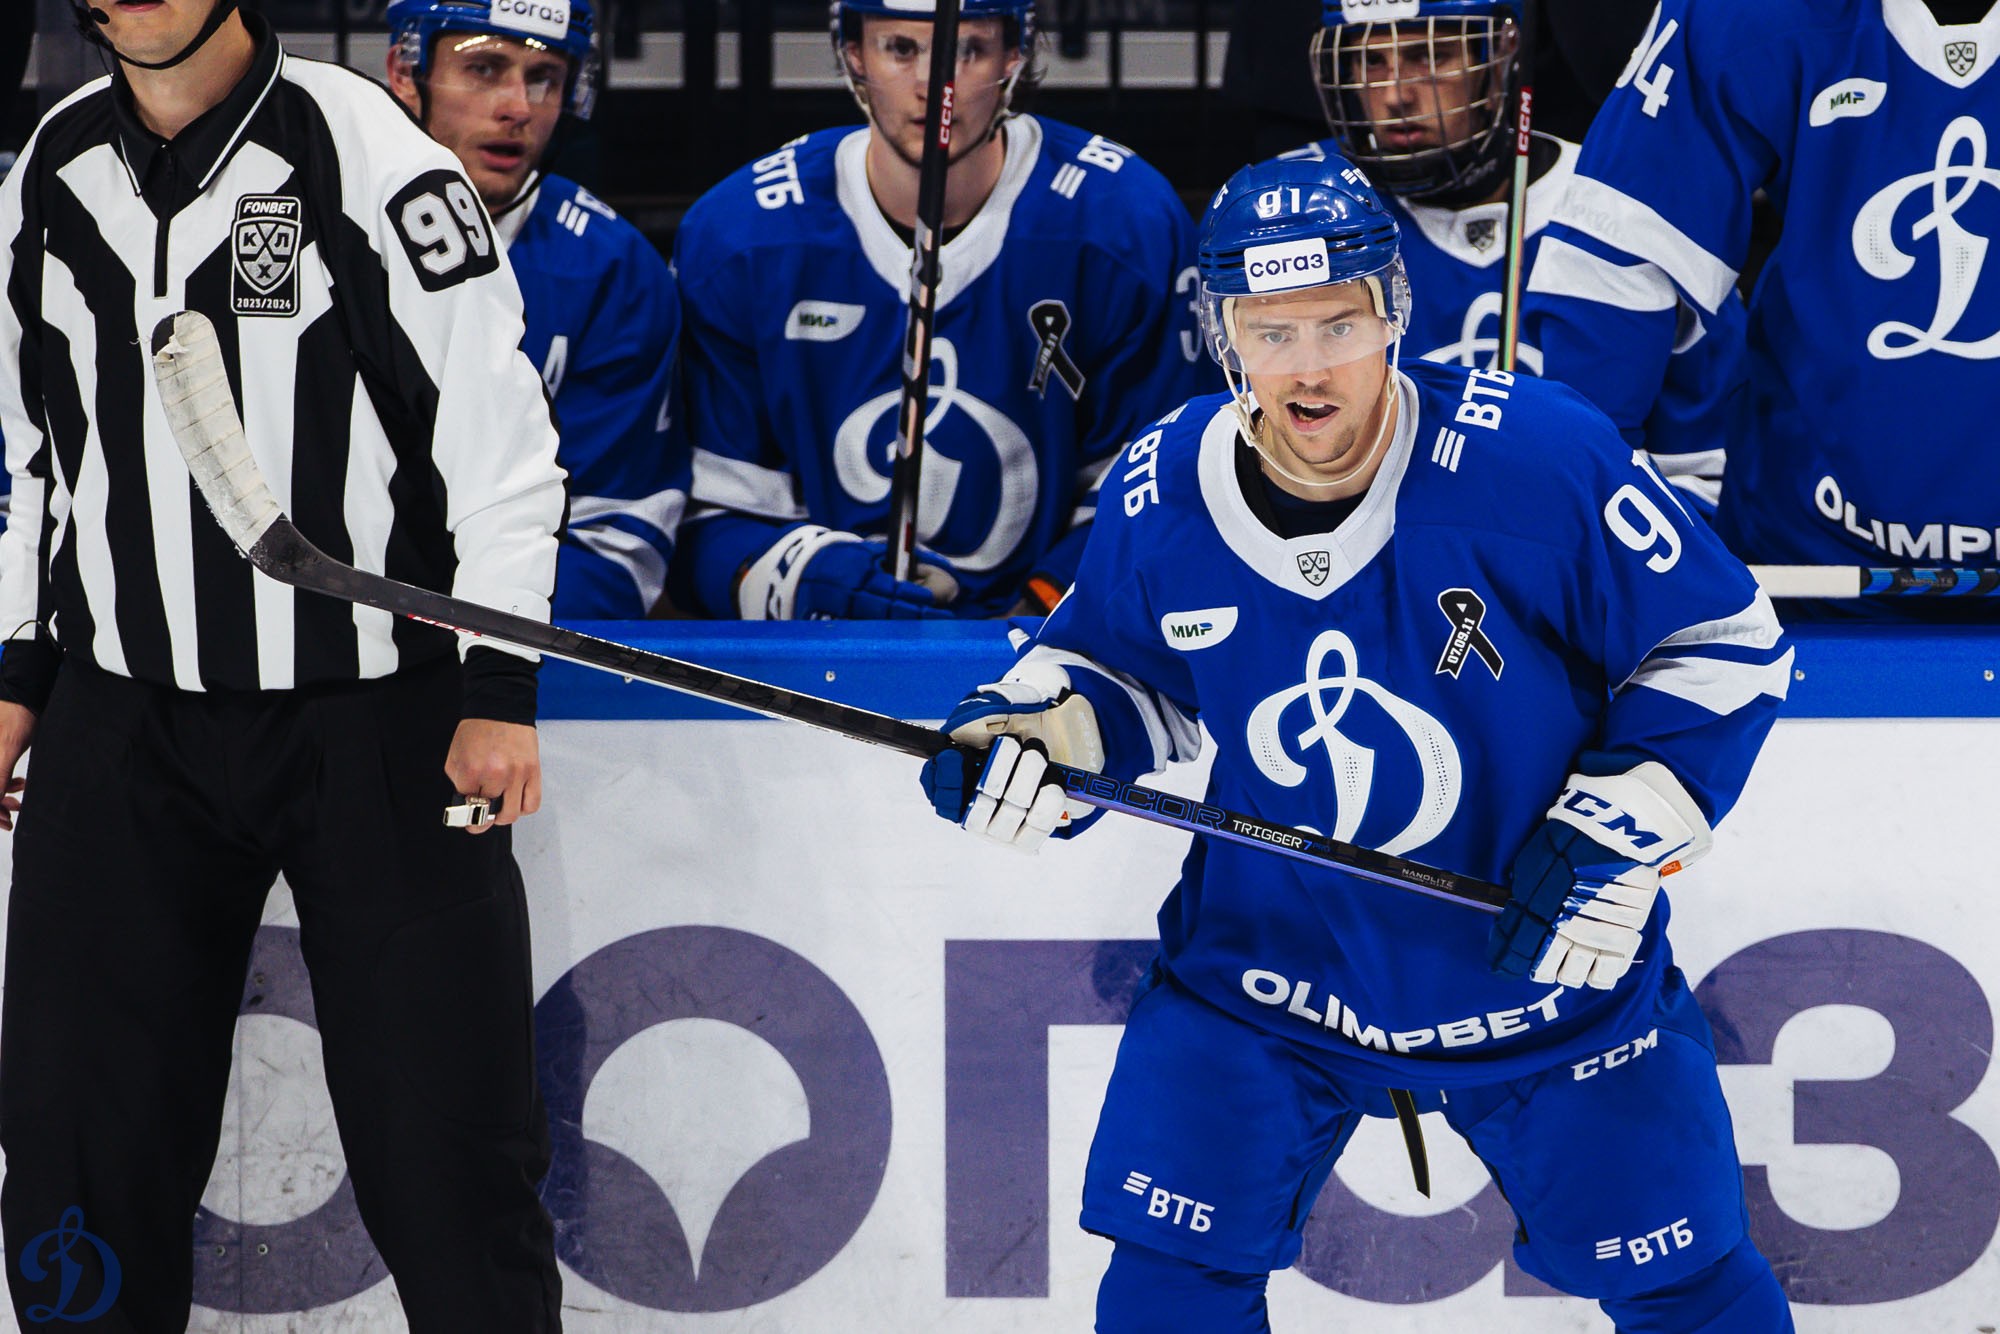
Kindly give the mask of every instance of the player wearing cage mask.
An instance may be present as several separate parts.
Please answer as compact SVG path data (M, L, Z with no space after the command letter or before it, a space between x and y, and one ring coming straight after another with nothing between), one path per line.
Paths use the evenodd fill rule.
M1469 367L1502 365L1507 333L1504 310L1509 251L1519 247L1524 285L1540 251L1541 234L1574 169L1577 146L1538 131L1532 137L1521 227L1511 225L1509 194L1516 151L1515 116L1523 73L1522 0L1328 0L1310 54L1332 137L1294 151L1299 157L1343 157L1366 171L1403 229L1402 253L1420 297L1408 329L1411 356ZM1688 312L1683 337L1662 372L1666 386L1644 423L1628 437L1653 455L1656 465L1699 509L1712 514L1722 465L1721 440L1743 376L1744 311L1733 299L1711 313ZM1512 348L1518 367L1540 374L1542 351L1530 342Z

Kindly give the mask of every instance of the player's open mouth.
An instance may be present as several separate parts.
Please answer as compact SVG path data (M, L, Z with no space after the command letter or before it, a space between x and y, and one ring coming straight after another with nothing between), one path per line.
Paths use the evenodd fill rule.
M481 144L478 148L485 165L490 169L501 171L509 171L519 166L525 158L525 145L504 141Z
M1293 401L1286 404L1287 411L1293 425L1300 430L1310 432L1317 430L1339 411L1336 405L1326 403Z

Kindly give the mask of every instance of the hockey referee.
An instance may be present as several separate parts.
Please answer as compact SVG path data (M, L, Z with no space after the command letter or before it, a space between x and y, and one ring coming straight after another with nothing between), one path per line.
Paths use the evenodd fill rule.
M23 1321L87 1321L94 1330L179 1331L190 1316L192 1226L217 1146L247 961L268 891L281 871L295 895L331 1097L359 1211L417 1332L557 1330L561 1298L549 1218L536 1195L549 1147L534 1069L524 888L504 828L473 837L441 824L454 792L496 797L506 824L540 803L532 660L274 583L239 558L190 485L148 373L149 333L166 314L192 308L214 321L254 455L300 531L339 561L519 614L547 618L565 498L555 430L537 373L521 354L522 304L479 199L450 152L429 139L380 85L339 68L286 55L264 23L229 0L93 0L78 23L116 57L115 70L52 109L0 192L0 418L15 501L0 550L0 763L9 782L0 828L17 823L0 1029L0 1222L13 1304ZM11 777L33 741L32 783Z

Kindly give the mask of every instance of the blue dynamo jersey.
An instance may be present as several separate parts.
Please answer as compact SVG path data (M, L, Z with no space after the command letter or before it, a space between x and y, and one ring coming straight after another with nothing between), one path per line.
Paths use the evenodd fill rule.
M522 293L527 323L522 350L539 369L552 398L560 432L558 460L569 475L569 523L559 554L553 613L558 620L645 618L660 599L690 483L688 445L672 397L680 317L674 278L666 262L640 232L586 190L562 177L544 176L531 199L497 224Z
M1406 363L1397 435L1371 491L1334 533L1282 540L1256 519L1237 480L1238 424L1224 397L1197 398L1135 442L1106 475L1104 502L1076 583L1014 670L1032 677L1060 666L1106 721L1107 770L1130 778L1196 752L1199 720L1216 744L1207 799L1222 806L1497 882L1573 771L1622 772L1648 760L1667 766L1713 822L1733 804L1787 688L1791 658L1768 601L1743 568L1598 412L1567 388L1527 376ZM1593 1052L1615 1026L1652 1003L1669 960L1663 899L1635 966L1612 991L1572 990L1493 975L1484 959L1490 916L1251 848L1197 838L1159 918L1166 966L1182 984L1236 1017L1352 1061L1356 1074L1411 1088L1498 1082Z
M1161 175L1119 145L1048 119L1018 115L1003 123L1007 161L996 189L973 220L942 248L918 528L922 544L953 562L965 590L960 609L1003 611L1065 532L1090 518L1101 465L1162 409L1220 382L1196 338L1192 219ZM839 128L807 135L730 176L691 208L678 235L677 262L687 322L686 393L695 457L694 499L700 509L683 534L706 610L735 616L730 584L738 565L770 547L784 527L805 520L865 536L886 533L911 253L882 214L865 181L868 130Z
M1381 195L1400 225L1400 250L1410 278L1414 306L1404 351L1427 361L1492 369L1497 363L1502 330L1509 205L1504 201L1453 209L1406 200L1385 191ZM1746 312L1733 292L1716 313L1689 320L1674 354L1664 369L1660 394L1625 434L1629 444L1645 447L1664 476L1693 498L1704 514L1713 514L1720 483L1727 421L1743 385ZM1536 136L1557 151L1553 164L1529 185L1523 272L1531 276L1549 217L1573 176L1578 146L1549 136ZM1543 352L1525 337L1517 353L1520 368L1542 375ZM1339 143L1328 139L1286 155L1322 159L1339 156Z
M2000 356L2000 266L1987 251L2000 232L2000 167L1988 145L2000 142L2000 7L1976 24L1940 27L1921 0L1665 0L1585 142L1576 180L1535 268L1530 326L1546 354L1548 373L1580 388L1622 424L1649 402L1679 302L1710 312L1727 296L1749 251L1752 192L1764 188L1786 223L1749 299L1749 390L1733 431L1718 528L1741 555L1758 561L1849 564L1994 564L2000 493L1988 399Z

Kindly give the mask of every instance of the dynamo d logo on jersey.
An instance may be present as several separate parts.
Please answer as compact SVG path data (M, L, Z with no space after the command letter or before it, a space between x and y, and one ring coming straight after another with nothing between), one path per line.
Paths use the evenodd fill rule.
M491 9L492 20L495 25L538 37L560 41L566 37L570 22L570 0L492 0Z
M1367 845L1400 856L1441 834L1455 813L1462 786L1462 763L1455 741L1441 722L1423 709L1359 673L1357 647L1347 634L1333 629L1317 635L1308 651L1304 683L1267 696L1251 711L1245 738L1258 769L1273 783L1295 789L1313 774L1293 756L1290 747L1323 754L1334 793L1336 818L1331 838L1355 843L1379 787L1402 794L1415 787L1407 820L1378 842L1372 828ZM1286 717L1301 702L1309 709L1312 723L1301 731ZM1385 741L1399 733L1405 746L1362 745L1350 732ZM1402 809L1382 813L1392 822L1403 817ZM1369 700L1372 708L1354 709L1357 700Z
M301 232L301 202L297 197L249 195L239 197L232 234L231 312L239 316L295 316L299 308L296 264Z
M959 358L953 341L939 336L933 341L930 390L924 423L925 455L918 508L918 538L966 572L982 573L998 568L1018 549L1032 525L1040 487L1040 466L1027 433L1002 411L959 385ZM901 384L861 404L841 422L833 442L834 471L843 492L859 506L883 505L889 495L902 393Z
M1249 290L1254 293L1293 289L1323 284L1328 281L1329 265L1325 241L1321 237L1248 247L1245 252L1245 270Z
M1898 237L1907 234L1914 247L1928 238L1936 246L1937 304L1927 327L1896 320L1883 321L1867 333L1867 351L1879 360L1901 360L1932 351L1981 361L2000 357L2000 328L1993 327L2000 305L1991 283L1977 315L1985 327L1975 327L1976 342L1952 337L1974 304L1992 237L1975 232L1958 220L1965 211L2000 233L2000 195L1987 195L1988 187L2000 193L2000 170L1988 166L1986 127L1973 116L1959 116L1946 127L1937 146L1933 169L1900 178L1875 193L1856 214L1851 242L1861 269L1873 278L1892 283L1910 276L1918 267L1917 256L1902 250ZM1904 201L1928 188L1929 211L1899 227Z

